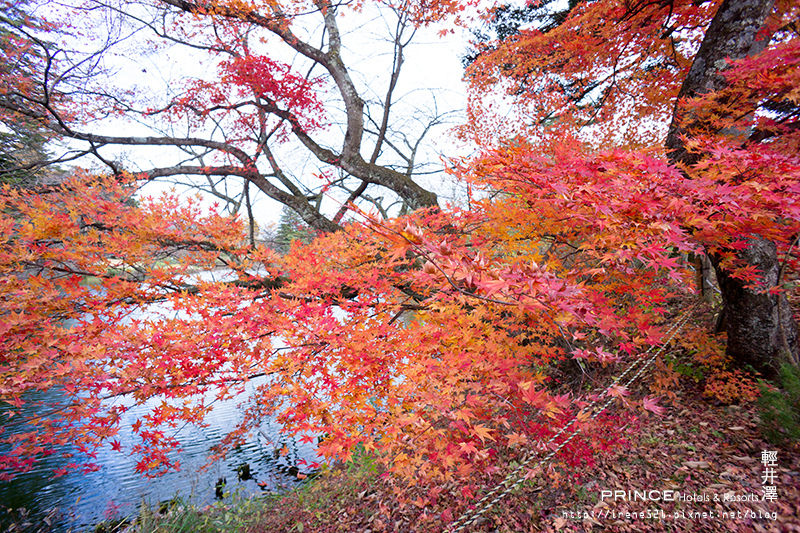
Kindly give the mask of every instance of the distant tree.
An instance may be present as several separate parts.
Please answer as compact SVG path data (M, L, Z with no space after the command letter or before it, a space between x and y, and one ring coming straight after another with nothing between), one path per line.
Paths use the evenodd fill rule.
M466 54L462 60L466 68L481 55L496 49L499 43L504 43L518 35L523 28L532 27L543 33L553 30L566 20L567 16L581 0L570 0L565 4L558 0L548 0L543 2L527 3L521 6L508 3L501 4L491 9L482 27L473 30L474 40L473 46Z
M276 229L266 235L266 242L270 247L281 255L285 255L291 247L292 243L296 240L306 244L310 243L313 239L317 232L312 229L293 211L286 207L283 207Z
M37 92L41 78L46 67L46 62L41 49L35 45L35 32L44 30L44 23L29 12L28 2L24 0L3 0L0 18L0 54L4 59L0 66L0 181L19 186L28 186L40 183L57 172L45 146L54 136L52 129L48 128L41 115L20 113L9 113L8 108L18 106L24 98Z

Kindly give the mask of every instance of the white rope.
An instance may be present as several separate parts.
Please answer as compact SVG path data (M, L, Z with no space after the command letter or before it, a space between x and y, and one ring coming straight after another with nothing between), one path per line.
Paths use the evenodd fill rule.
M522 473L537 456L538 451L534 450L526 456L520 464L505 476L503 480L477 502L475 508L465 512L447 529L452 533L457 533L474 524L479 520L481 516L524 482L525 478ZM639 358L634 361L615 379L613 383L619 383L643 361L639 369L623 384L626 388L636 380L643 376L650 366L663 351L665 346L672 340L688 321L691 311L699 304L695 303L667 330L668 337L648 359ZM600 404L601 400L598 398L575 415L555 434L546 441L542 447L547 447L555 441L562 435L584 414ZM569 436L535 465L542 466L550 460L581 432L581 428L574 428ZM616 398L612 397L607 400L590 416L589 421L593 421L611 405ZM610 385L605 391L607 395L611 387ZM651 347L646 354L655 347Z

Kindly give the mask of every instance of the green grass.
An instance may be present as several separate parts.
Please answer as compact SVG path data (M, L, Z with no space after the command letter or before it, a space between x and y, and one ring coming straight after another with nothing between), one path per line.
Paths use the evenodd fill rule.
M762 381L760 385L761 396L759 398L759 403L762 432L767 440L773 444L787 446L800 440L800 368L789 364L785 364L780 368L778 383L779 387L774 387Z

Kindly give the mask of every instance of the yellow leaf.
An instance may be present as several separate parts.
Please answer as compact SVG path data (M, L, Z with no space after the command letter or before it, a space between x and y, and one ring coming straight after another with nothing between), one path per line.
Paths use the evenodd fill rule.
M480 438L483 443L487 439L491 441L497 440L491 435L492 430L484 426L478 425L473 427L473 433Z

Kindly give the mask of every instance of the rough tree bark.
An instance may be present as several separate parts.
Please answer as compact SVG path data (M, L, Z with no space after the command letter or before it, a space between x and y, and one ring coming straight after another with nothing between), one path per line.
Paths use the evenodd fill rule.
M696 163L703 155L687 152L685 137L698 124L689 116L682 116L681 100L723 88L726 82L721 73L727 66L726 59L738 59L760 52L766 45L769 37L759 34L774 5L773 0L725 0L719 8L706 33L703 41L679 93L666 144L671 162L686 167ZM719 257L711 256L722 294L724 322L728 337L727 352L737 363L751 366L768 377L774 376L781 362L798 360L798 330L785 295L767 293L761 290L751 288L721 267ZM754 236L746 249L739 253L738 257L762 272L762 288L774 287L780 283L781 266L774 243Z

